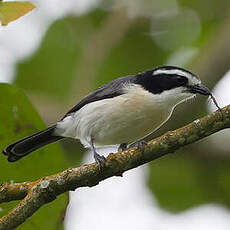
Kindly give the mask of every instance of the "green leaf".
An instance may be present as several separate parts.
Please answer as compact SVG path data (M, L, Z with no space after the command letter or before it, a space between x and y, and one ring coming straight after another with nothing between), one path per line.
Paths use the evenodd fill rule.
M23 92L14 86L7 84L0 84L0 102L1 106L0 121L0 150L4 149L9 144L17 140L44 128L45 126L38 114ZM63 152L58 143L55 143L38 150L24 158L14 163L9 163L5 157L1 155L0 160L1 170L0 183L9 182L17 182L32 181L51 174L57 173L67 167L67 163ZM57 226L61 226L61 216L65 209L67 202L67 194L64 194L56 199L55 201L43 207L34 215L20 227L17 229L47 229L47 225L51 229L57 228ZM14 206L17 202L11 202L9 203L1 204L0 206L3 210L0 215L4 215L8 210Z
M85 76L77 76L76 72L78 68L78 65L81 60L82 54L82 49L87 43L88 37L90 37L94 30L101 26L99 22L104 21L105 13L100 11L94 11L96 12L80 17L68 17L56 21L50 26L37 52L29 59L25 60L18 64L18 71L15 80L15 84L24 89L47 96L53 99L57 99L59 101L64 101L70 97L69 92L71 92L72 83L76 78Z
M33 4L29 2L15 2L11 1L13 2L0 2L0 21L1 21L3 26L6 26L8 23L13 21L21 17L35 8L37 7Z

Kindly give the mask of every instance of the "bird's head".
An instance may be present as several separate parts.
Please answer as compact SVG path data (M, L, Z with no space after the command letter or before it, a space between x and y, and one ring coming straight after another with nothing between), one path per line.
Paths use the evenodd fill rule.
M161 67L141 73L137 79L137 83L141 85L144 89L153 94L155 98L159 98L160 101L164 102L166 101L175 105L182 102L187 99L191 98L198 94L209 96L211 95L211 91L208 88L201 84L201 80L195 75L189 71L178 67L170 66L161 66Z

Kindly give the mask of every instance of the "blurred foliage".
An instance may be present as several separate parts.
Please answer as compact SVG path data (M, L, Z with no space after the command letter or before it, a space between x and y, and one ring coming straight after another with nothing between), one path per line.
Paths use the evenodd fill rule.
M163 158L151 163L151 170L150 177L148 181L148 184L156 196L160 205L169 211L176 212L207 203L217 203L230 206L230 184L227 179L230 175L230 160L223 157L198 155L191 151L189 147L185 147L187 151L179 151L174 155L167 156L167 159Z
M3 26L5 26L12 21L13 21L21 17L29 12L35 8L37 7L33 4L29 2L0 2L0 20Z
M105 17L105 12L97 11L91 14L83 16L79 18L73 17L68 17L54 22L47 32L42 42L40 47L33 57L19 64L18 69L18 73L14 84L34 92L41 92L56 99L64 101L70 97L69 93L70 92L72 81L77 77L82 77L75 75L76 69L79 64L82 53L82 48L87 45L87 38L91 36L95 29L98 29Z
M133 7L136 1L127 1L128 8L126 17L122 23L127 23L127 27L116 41L108 46L108 41L113 39L116 33L120 32L121 24L117 23L116 13L122 10L116 7L111 11L111 4L107 4L110 8L105 10L95 9L88 13L80 16L70 16L57 20L51 25L43 39L39 48L33 56L18 63L15 84L33 94L43 95L57 101L61 105L78 103L72 99L79 98L81 89L88 91L122 75L132 74L164 64L180 50L186 49L197 50L185 63L182 51L179 61L174 59L169 63L189 67L192 71L198 67L192 64L196 60L199 65L200 58L205 51L206 58L212 57L212 53L206 53L208 45L212 47L219 35L219 29L225 21L230 9L230 4L228 0L221 1L211 0L198 1L180 0L175 5L175 13L171 12L172 6L159 7L160 12L154 11L155 3L160 4L160 1L145 1L145 10L148 9L148 14L142 11L137 7ZM205 158L199 148L199 143L195 144L181 150L182 154L177 154L162 158L150 164L150 176L147 183L162 207L172 211L179 211L199 205L212 202L230 205L230 189L228 181L229 175L229 157L209 156L209 145L205 150ZM177 127L193 119L206 113L203 98L194 103L187 105L181 105L164 130ZM67 150L72 151L71 160L75 153L79 151L80 147L71 143ZM215 82L204 74L201 78L213 86ZM112 19L110 34L104 29ZM98 46L97 38L105 47ZM174 15L177 10L179 14ZM86 58L85 62L81 61Z
M108 54L100 67L99 71L96 73L96 80L95 85L98 87L107 82L120 76L128 75L137 73L151 68L156 65L161 65L167 57L165 52L164 52L153 43L151 37L147 34L149 33L150 21L147 19L141 18L133 25L129 29L123 38L119 42L116 46L111 48Z
M0 121L0 149L4 149L10 143L33 133L46 127L45 126L38 114L22 91L13 86L6 84L0 84L0 102L1 106ZM1 170L0 183L7 182L22 182L35 180L47 175L57 173L67 167L67 162L61 149L58 144L53 144L37 151L27 157L20 160L19 162L9 163L5 157L1 157L0 160ZM68 198L67 193L57 198L53 203L41 208L37 213L18 229L36 229L38 225L40 229L48 229L45 227L50 226L50 229L62 226L61 220L61 216L65 210ZM9 203L1 204L1 210L0 215L3 215L18 202L11 202Z

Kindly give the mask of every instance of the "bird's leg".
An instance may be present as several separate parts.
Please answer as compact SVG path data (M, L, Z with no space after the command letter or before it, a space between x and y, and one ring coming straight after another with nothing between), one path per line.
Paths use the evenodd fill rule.
M147 142L143 140L139 140L141 141L138 141L130 145L129 144L129 148L135 147L139 148L142 153L144 150L144 146L145 144L146 146Z
M103 167L106 159L103 155L100 155L96 152L93 141L93 138L91 138L90 141L91 151L93 152L94 156L94 158L99 167L100 171Z
M118 152L122 152L126 150L127 148L127 143L121 143L118 148Z

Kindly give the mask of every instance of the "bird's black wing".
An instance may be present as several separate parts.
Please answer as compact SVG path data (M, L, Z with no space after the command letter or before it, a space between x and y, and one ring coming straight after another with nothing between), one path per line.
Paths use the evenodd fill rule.
M108 83L99 88L85 97L75 106L70 110L67 113L64 117L65 117L72 113L77 111L87 104L89 104L89 103L101 100L111 98L122 95L124 93L123 90L123 85L127 83L135 83L135 81L138 75L135 75L131 76L127 76L119 78Z

